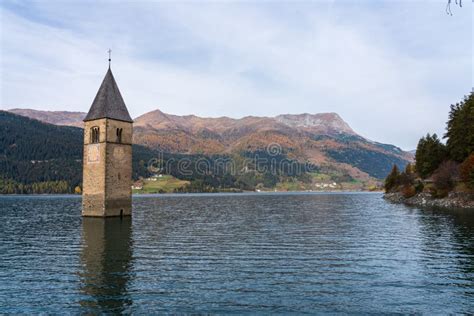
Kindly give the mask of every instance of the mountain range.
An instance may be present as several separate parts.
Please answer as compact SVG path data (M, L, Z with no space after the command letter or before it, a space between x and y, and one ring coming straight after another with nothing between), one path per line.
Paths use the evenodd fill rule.
M263 117L249 116L238 119L226 117L208 118L191 115L181 116L164 113L159 109L142 115L134 119L134 143L159 151L178 154L227 155L265 151L270 145L288 158L302 162L309 162L330 171L335 171L346 174L356 180L382 179L387 175L394 163L402 168L413 159L413 155L393 145L383 144L369 140L359 135L336 113L302 114L286 114L273 117ZM82 112L54 111L42 111L27 109L11 109L10 112L51 124L82 127L82 120L86 114Z

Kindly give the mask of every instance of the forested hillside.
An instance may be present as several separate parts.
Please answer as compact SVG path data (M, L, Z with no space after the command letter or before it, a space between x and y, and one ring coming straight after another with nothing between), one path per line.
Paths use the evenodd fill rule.
M76 187L81 185L82 176L83 130L80 128L48 124L0 110L0 193L72 193ZM140 161L147 161L155 155L152 151L141 146L134 146L134 177L147 176L146 166L140 166Z
M0 110L0 194L20 193L73 193L77 187L81 188L82 176L83 129L74 127L52 125ZM270 188L283 181L296 181L307 182L311 180L304 164L288 159L286 155L280 154L269 157L267 152L251 151L232 156L226 155L212 155L159 153L141 145L133 145L133 179L150 176L155 173L164 173L172 175L177 178L190 181L190 185L183 190L191 192L205 192L235 188L243 190L254 190L258 184ZM259 166L250 163L259 159ZM282 168L275 168L283 162L285 163ZM318 171L313 165L311 171Z
M61 193L72 192L75 186L81 184L82 156L82 129L71 127L62 127L44 123L24 117L1 111L0 116L0 182L0 193L24 193L29 192L44 193Z

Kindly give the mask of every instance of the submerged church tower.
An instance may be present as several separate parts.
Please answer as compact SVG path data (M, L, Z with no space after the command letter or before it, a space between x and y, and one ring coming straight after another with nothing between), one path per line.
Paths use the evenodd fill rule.
M132 154L132 132L133 123L114 78L109 64L109 68L87 115L84 120L84 141L83 176L82 215L99 217L122 216L131 215Z

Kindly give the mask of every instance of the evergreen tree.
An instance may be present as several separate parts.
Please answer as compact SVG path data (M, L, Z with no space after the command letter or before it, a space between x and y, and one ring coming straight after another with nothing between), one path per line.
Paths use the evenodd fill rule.
M418 173L422 178L426 178L430 176L439 166L446 158L446 146L443 144L441 142L436 134L431 135L427 133L427 136L420 139L417 148L415 158L416 162L415 167Z
M447 149L449 153L449 158L458 162L462 162L468 157L470 153L474 152L474 95L472 92L469 97L467 97L461 102L451 106L451 110L449 115L449 119L447 123L447 131L444 137L447 138Z
M397 165L394 164L392 169L389 175L386 177L385 182L385 191L387 192L391 192L398 184L400 173L398 168Z

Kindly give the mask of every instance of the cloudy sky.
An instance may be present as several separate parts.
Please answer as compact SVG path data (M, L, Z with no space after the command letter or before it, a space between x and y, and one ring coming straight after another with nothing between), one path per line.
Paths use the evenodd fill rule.
M443 133L450 104L458 101L472 89L473 57L472 53L473 33L471 1L465 0L463 8L453 7L453 16L445 15L446 0L400 1L301 1L294 3L278 1L210 2L102 1L0 1L0 109L20 107L47 110L87 111L107 69L107 49L112 48L112 69L133 118L154 109L178 115L193 114L212 117L227 116L238 118L250 115L269 116L285 113L306 113L337 112L360 134L372 140L394 144L406 149L414 149L420 136L428 132Z

